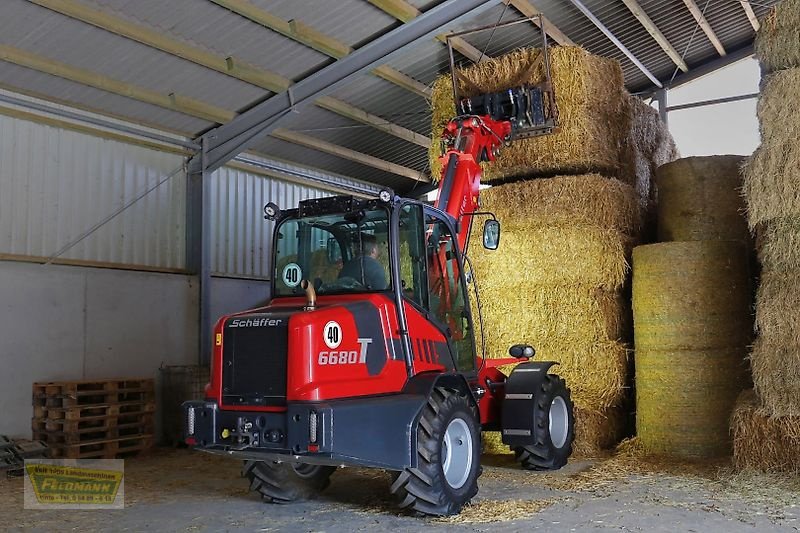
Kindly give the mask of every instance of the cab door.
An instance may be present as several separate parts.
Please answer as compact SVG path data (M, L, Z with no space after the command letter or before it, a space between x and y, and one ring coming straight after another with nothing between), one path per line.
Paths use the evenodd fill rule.
M450 223L443 214L418 204L406 204L402 209L400 217L400 268L403 297L414 310L418 310L433 327L439 340L443 339L452 363L459 372L469 373L476 370L475 342L466 283L456 236ZM412 344L415 351L424 352L422 357L416 356L415 360L425 362L426 342L431 342L420 329L429 330L420 326L415 332L411 327Z

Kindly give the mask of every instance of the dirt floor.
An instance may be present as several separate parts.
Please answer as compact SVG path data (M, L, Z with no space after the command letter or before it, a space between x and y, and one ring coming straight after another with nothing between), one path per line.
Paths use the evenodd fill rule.
M333 474L331 486L316 500L286 505L265 504L247 490L247 483L239 475L239 461L186 450L158 450L144 457L125 460L125 510L80 511L58 510L37 511L23 510L23 479L0 480L0 529L32 531L306 531L345 532L382 530L405 531L530 531L584 531L588 530L729 532L736 531L800 531L800 480L753 474L732 474L727 464L679 465L653 463L629 453L598 460L574 460L559 472L543 473L523 471L507 457L485 457L478 497L459 516L443 518L420 518L396 510L388 492L389 475L381 471L342 469Z

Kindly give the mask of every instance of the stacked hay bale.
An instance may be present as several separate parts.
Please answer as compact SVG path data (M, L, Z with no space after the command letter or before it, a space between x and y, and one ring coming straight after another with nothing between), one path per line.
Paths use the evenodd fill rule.
M630 326L630 305L624 294L631 248L641 232L642 199L634 185L638 179L629 150L633 136L647 136L649 141L635 143L648 171L652 168L651 155L660 149L651 138L657 127L633 129L633 107L625 90L618 62L592 55L577 47L557 47L551 52L552 76L559 113L559 129L551 135L517 141L504 149L496 162L484 165L484 179L495 186L482 192L482 208L495 212L503 226L500 248L494 253L473 245L470 250L483 305L487 356L506 357L510 345L524 341L537 347L537 358L561 362L555 371L566 378L576 406L576 454L593 455L617 442L625 425L623 404L628 377L627 344ZM541 66L532 69L540 51L520 50L460 71L469 82L459 88L465 96L475 95L469 91L492 92L515 86L543 81ZM449 75L436 81L433 91L433 132L436 137L453 113L452 87ZM435 137L431 147L432 174L441 172L441 145ZM487 452L508 453L497 435L484 436ZM643 123L651 117L640 112Z
M615 60L595 56L578 47L557 47L550 50L551 74L558 110L559 131L549 135L516 141L502 151L497 161L484 165L484 181L492 182L515 177L599 172L608 176L617 176L632 184L633 178L623 156L624 146L630 131L630 116L624 92L622 70ZM545 80L544 66L536 65L541 49L521 49L503 56L458 71L468 81L459 87L460 94L467 96L494 92L528 83L537 84ZM438 78L432 89L432 130L434 138L430 148L431 176L440 176L442 149L437 136L453 116L454 110L452 83L449 75Z
M537 348L537 359L559 361L556 371L566 379L576 406L576 453L591 455L617 442L624 423L621 409L628 373L626 338L629 325L628 304L621 291L627 277L630 250L640 227L638 200L631 186L594 174L525 181L495 186L482 192L483 206L496 214L503 224L501 246L496 253L474 246L470 252L481 293L487 354L494 357L507 357L508 346L526 341ZM491 452L506 452L495 435L486 439Z
M631 128L628 141L625 146L627 161L630 169L626 172L635 176L635 182L634 186L641 202L642 209L649 214L655 214L655 207L657 203L657 188L655 183L656 169L665 164L675 160L679 157L678 151L674 141L666 125L660 118L658 111L637 97L629 96L628 101L629 112L631 116Z
M756 235L757 252L763 267L756 298L756 328L758 336L750 353L755 393L742 397L732 420L735 447L734 456L736 465L771 471L800 471L800 321L800 288L797 281L800 267L800 147L797 142L800 131L800 94L797 90L800 79L800 43L797 38L800 27L800 0L786 0L764 21L756 39L756 53L762 65L762 90L757 109L760 124L762 143L744 169L744 191L749 225Z
M636 377L637 433L646 452L692 459L726 455L731 449L728 427L730 415L747 376L745 357L751 338L752 321L750 310L749 236L739 193L741 182L739 167L743 158L736 156L715 156L682 159L662 166L657 170L658 204L658 237L663 243L637 247L633 254L633 300Z

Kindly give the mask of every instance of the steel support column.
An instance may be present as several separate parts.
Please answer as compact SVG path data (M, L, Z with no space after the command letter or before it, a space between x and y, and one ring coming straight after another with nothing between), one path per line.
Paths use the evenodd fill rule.
M251 147L277 127L291 111L297 111L313 103L316 99L333 91L353 78L391 60L395 56L405 52L408 47L421 41L433 38L460 21L472 18L498 4L502 0L448 0L346 56L320 71L300 81L287 90L277 94L226 124L207 133L204 137L208 143L205 159L194 157L190 164L190 170L197 172L203 170L213 171L243 151Z
M210 173L198 171L187 173L186 229L187 270L197 276L199 287L198 331L198 364L209 364L211 359L211 321L210 312L211 280L210 219L209 215L210 203Z
M667 106L667 90L662 88L655 93L655 98L658 102L659 108L659 114L661 119L664 124L668 126L668 112L669 110Z

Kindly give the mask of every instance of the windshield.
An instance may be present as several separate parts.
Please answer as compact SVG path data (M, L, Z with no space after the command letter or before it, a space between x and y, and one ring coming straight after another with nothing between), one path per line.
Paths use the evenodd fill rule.
M306 278L313 284L319 294L334 294L381 291L389 289L391 280L390 275L388 247L388 234L389 218L387 210L381 208L372 210L361 210L351 213L314 216L303 218L290 218L281 222L277 230L274 265L275 296L302 295L301 281Z

